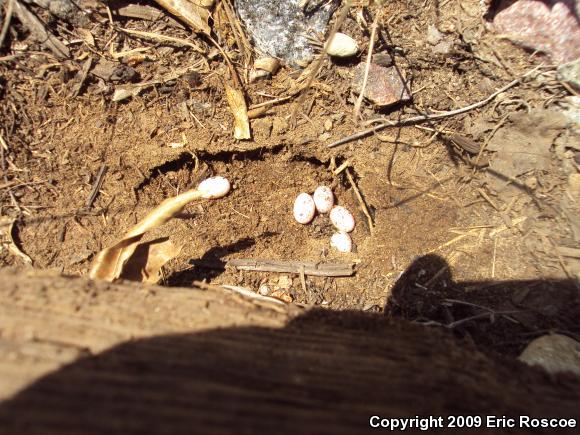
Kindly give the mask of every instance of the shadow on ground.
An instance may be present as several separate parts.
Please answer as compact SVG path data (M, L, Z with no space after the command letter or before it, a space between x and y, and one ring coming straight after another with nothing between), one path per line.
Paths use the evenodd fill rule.
M482 319L465 322L456 328L420 325L409 320L437 322L448 325L485 310L475 306L456 304L441 305L461 286L452 281L445 263L439 257L429 256L420 259L402 276L387 307L387 314L313 309L293 319L284 328L242 327L157 337L124 343L98 355L83 358L39 380L11 399L0 404L0 429L12 434L115 433L230 433L235 434L284 433L360 433L370 431L369 418L374 415L385 417L446 416L451 414L575 418L580 422L580 379L570 374L550 375L537 368L525 366L514 358L480 350L464 329L468 324L481 325ZM506 283L472 283L473 292L484 292L493 289L509 292L529 290L526 297L533 299L531 293L546 284L537 282ZM549 429L516 429L483 429L477 433L540 433ZM550 283L569 292L574 291L574 282ZM495 322L512 322L497 314Z

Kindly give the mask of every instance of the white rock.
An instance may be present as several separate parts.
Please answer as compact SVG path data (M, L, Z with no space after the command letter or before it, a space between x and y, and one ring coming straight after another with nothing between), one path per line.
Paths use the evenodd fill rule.
M203 198L209 199L213 199L220 198L224 196L229 192L231 187L230 182L226 178L218 176L219 177L212 177L205 180L200 183L197 190L203 194Z
M315 212L315 203L311 195L304 193L300 193L297 197L294 203L293 211L294 217L297 222L301 224L307 224L313 219Z
M352 241L350 236L346 233L339 232L332 235L330 243L332 247L336 249L341 252L352 252Z
M263 296L268 296L270 293L270 287L265 283L261 285L260 286L258 292L260 294Z
M329 187L325 186L318 186L314 193L313 197L317 211L320 213L328 213L332 208L334 204L334 196L332 191Z
M327 53L332 56L339 57L350 57L354 55L358 52L358 44L354 39L347 35L343 33L337 32L327 46Z
M341 206L336 206L332 208L329 216L332 224L340 231L346 233L350 232L354 229L355 223L353 215L345 208Z

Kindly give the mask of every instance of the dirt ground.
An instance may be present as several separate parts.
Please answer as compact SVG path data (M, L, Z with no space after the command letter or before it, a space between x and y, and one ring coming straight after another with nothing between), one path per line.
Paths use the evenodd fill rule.
M578 173L577 152L557 143L572 134L565 123L537 133L537 124L523 125L522 116L542 109L549 120L571 94L548 67L479 109L441 121L389 129L332 149L326 145L360 130L352 115L355 98L350 90L354 66L365 60L370 31L355 20L363 6L355 6L341 28L359 42L360 54L351 60L327 60L300 108L295 127L289 121L297 96L271 106L263 116L251 120L252 140L234 141L232 115L224 96L224 82L230 79L227 64L206 38L192 35L167 16L155 22L114 15L112 25L102 5L83 28L63 23L37 10L55 32L70 40L71 59L61 61L35 42L17 20L11 27L0 63L0 131L5 142L0 197L0 213L4 223L16 219L13 233L16 244L31 258L34 269L53 269L67 275L85 275L95 254L111 245L152 208L166 198L189 189L210 174L228 177L234 190L223 200L191 204L183 216L147 235L148 239L166 236L184 245L182 253L163 268L163 285L187 286L196 281L244 286L256 291L263 282L275 286L281 275L209 267L236 258L356 262L356 275L342 278L306 277L306 292L295 275L289 292L296 303L310 302L335 309L384 310L422 322L451 323L490 310L491 315L463 323L457 332L502 352L516 353L533 337L549 331L578 335L578 260L564 255L560 248L578 248L574 232L575 216L561 204L574 200L569 181ZM477 0L439 2L412 0L398 0L364 9L371 17L384 10L374 52L390 51L412 90L413 102L378 110L366 101L362 109L363 120L385 115L391 119L457 109L481 100L538 65L551 63L546 57L523 49L489 31ZM332 186L338 203L352 210L357 224L352 236L357 250L346 255L329 247L332 226L320 215L309 225L296 224L291 211L297 193L313 191L320 183ZM241 76L249 106L289 95L299 84L300 72L285 66L270 79L248 83L247 55L239 49L230 26L216 18L213 31ZM503 143L514 143L513 134L524 134L547 142L547 159L519 176L512 184L525 186L510 193L498 192L489 177ZM112 102L113 90L122 82L81 73L89 58L92 66L108 60L140 82L160 80L131 99ZM164 34L196 42L206 52L145 40L119 31L119 27ZM412 276L415 297L388 301L399 278L419 257L432 254ZM455 134L489 146L479 158L491 166L474 165L475 158L449 139ZM371 228L344 170L336 175L333 170L348 160L349 170L374 219ZM429 25L435 25L452 47L447 53L437 53L427 39ZM114 60L114 53L148 46L145 59ZM87 208L87 199L103 164L108 168L95 201ZM1 267L27 267L5 248L0 252ZM514 284L496 291L497 282ZM178 71L183 71L170 81L162 78ZM447 299L472 303L468 307Z

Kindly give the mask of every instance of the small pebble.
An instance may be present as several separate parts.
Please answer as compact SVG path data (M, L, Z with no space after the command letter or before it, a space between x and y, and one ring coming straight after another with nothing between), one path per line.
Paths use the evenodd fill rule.
M220 198L224 196L229 192L231 187L230 182L226 178L217 176L219 177L212 177L205 180L200 183L197 190L203 194L203 198L209 199L213 199Z
M345 208L341 206L336 206L331 209L329 216L332 224L340 231L346 233L350 232L354 229L355 223L353 215Z
M347 35L343 33L337 32L334 36L332 40L328 44L327 49L327 53L332 56L339 57L349 57L355 55L358 51L358 44L354 39Z
M334 204L334 198L332 190L326 186L320 186L314 191L313 197L317 211L320 213L328 213L332 208Z
M260 295L264 296L268 296L270 293L270 289L268 285L264 283L265 284L260 285L258 292Z
M352 248L352 240L349 234L340 232L332 235L330 243L332 247L333 247L340 252L351 252Z
M294 203L293 211L294 217L297 222L301 224L307 224L313 219L315 212L316 208L315 203L311 195L304 193L300 193L297 197Z

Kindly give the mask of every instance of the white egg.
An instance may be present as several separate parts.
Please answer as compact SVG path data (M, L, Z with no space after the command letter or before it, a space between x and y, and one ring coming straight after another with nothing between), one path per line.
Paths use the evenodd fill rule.
M334 204L334 198L332 190L326 186L320 186L314 191L313 197L317 211L321 213L325 213L329 212L332 208Z
M346 233L339 232L332 235L330 243L332 247L336 249L341 252L352 252L352 241L350 236Z
M340 206L336 206L331 209L329 217L332 223L339 231L347 233L353 231L355 224L354 218L350 212L344 207Z
M198 186L197 190L203 194L203 198L209 199L213 199L220 198L224 196L229 192L231 187L229 182L226 178L218 176L219 177L213 177L203 180Z
M312 196L306 193L300 193L297 197L294 203L293 211L294 217L297 222L301 224L307 224L313 219L315 212L315 204Z
M327 46L327 53L332 56L339 57L349 57L355 55L358 51L358 44L354 39L347 35L343 33L337 32Z

